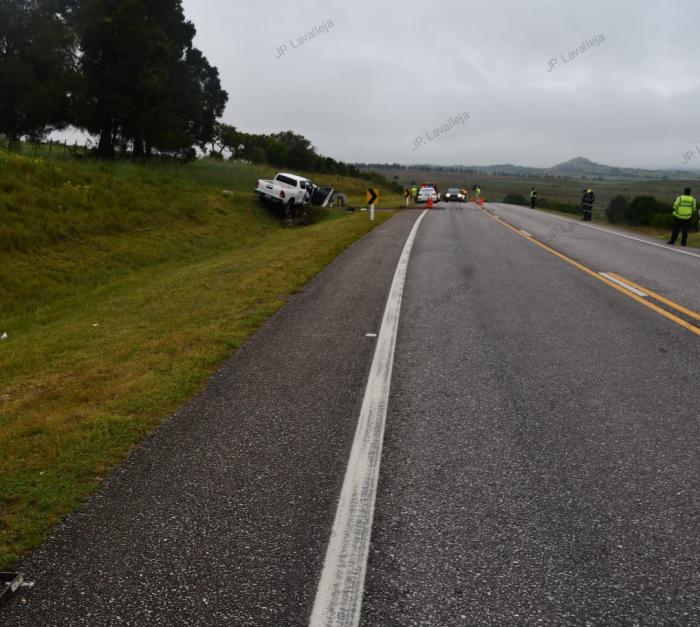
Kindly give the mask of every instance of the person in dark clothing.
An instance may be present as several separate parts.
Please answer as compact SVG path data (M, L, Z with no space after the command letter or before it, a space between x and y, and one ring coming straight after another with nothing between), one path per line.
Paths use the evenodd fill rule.
M691 219L697 208L696 200L691 194L691 188L685 188L684 194L678 197L674 203L673 208L673 223L671 239L667 243L674 246L679 233L681 233L681 246L686 246Z
M583 194L581 203L582 215L583 213L582 221L592 221L593 206L595 201L595 195L591 189L583 190Z
M537 192L534 186L531 188L530 195L530 200L531 208L534 209L535 207L537 196Z

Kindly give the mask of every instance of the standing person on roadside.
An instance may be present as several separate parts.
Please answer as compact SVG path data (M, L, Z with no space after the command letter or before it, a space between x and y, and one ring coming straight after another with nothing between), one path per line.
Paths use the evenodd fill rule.
M595 196L592 189L584 189L581 203L582 215L583 213L582 221L592 221L593 206L595 201Z
M479 185L478 184L474 186L475 197L475 201L478 205L481 195L481 190Z
M530 205L533 210L535 207L537 197L537 193L536 189L533 185L530 192Z
M696 199L691 194L691 188L685 188L684 193L676 199L673 205L673 223L671 239L667 243L674 246L679 233L682 232L681 241L681 246L686 246L691 219L694 213L697 209Z
M413 201L415 201L417 197L417 193L418 191L416 186L414 185L411 189L411 197Z

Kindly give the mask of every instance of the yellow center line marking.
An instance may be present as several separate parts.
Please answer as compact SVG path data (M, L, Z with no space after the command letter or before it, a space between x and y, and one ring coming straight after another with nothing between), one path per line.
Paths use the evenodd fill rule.
M628 290L622 287L613 281L558 251L532 237L527 237L517 228L511 225L499 217L482 210L484 214L499 222L520 236L572 265L590 276L602 282L616 290L666 318L697 335L700 336L700 328L699 328ZM623 280L633 286L633 282ZM648 290L644 290L649 294L654 294ZM678 305L678 311L684 311L680 307ZM660 302L667 300L661 297ZM693 311L693 318L697 315Z
M635 283L626 278L623 278L616 274L608 271L608 275L622 280L629 285L645 292L657 300L696 320L700 321L700 314L694 311L684 307L665 297Z

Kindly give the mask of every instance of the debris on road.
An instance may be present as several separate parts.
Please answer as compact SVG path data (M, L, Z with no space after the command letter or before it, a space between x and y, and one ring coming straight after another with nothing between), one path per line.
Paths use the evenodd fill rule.
M24 578L21 573L9 572L0 572L0 606L7 602L10 598L16 594L17 590L21 587L24 582Z

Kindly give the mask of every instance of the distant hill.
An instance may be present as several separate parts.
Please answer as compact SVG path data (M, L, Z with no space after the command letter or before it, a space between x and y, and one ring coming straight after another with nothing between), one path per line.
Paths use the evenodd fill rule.
M556 176L564 176L574 178L595 178L628 180L629 179L655 179L688 178L688 176L697 176L697 172L693 173L677 170L651 170L610 166L596 163L583 157L578 157L559 164L545 170L546 173Z
M463 165L437 166L428 164L412 165L407 166L396 163L392 164L368 164L360 163L356 164L360 169L377 170L423 170L458 172L496 176L541 177L551 177L602 180L684 180L700 178L700 172L684 170L653 170L612 166L596 163L586 158L578 157L549 168L538 168L508 164L498 164L482 166L474 165L469 166Z

